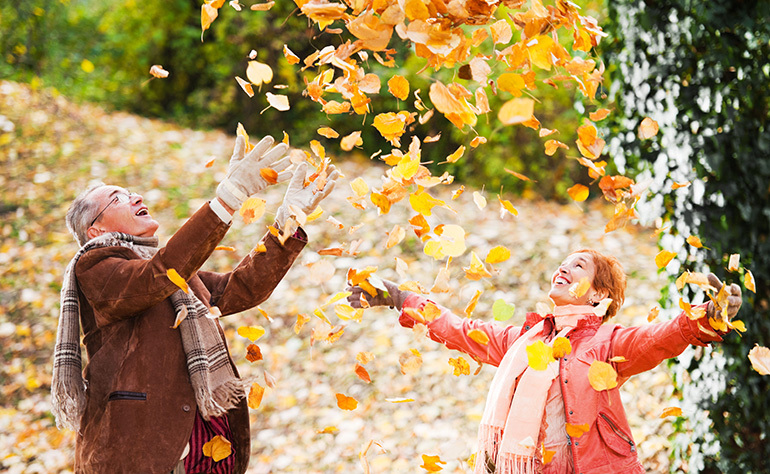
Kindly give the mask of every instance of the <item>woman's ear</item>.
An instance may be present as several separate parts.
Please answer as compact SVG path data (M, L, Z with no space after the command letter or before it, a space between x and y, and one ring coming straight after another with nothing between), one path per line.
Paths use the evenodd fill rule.
M597 304L609 296L609 291L605 289L600 290L594 289L594 293L593 294L589 299L595 303L596 304Z

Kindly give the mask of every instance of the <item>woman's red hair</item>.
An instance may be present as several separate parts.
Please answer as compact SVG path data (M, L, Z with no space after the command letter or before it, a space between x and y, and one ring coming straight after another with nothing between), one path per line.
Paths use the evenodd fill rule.
M572 253L585 253L591 255L595 269L595 274L593 282L593 288L599 291L604 290L608 292L608 297L613 300L603 318L603 321L607 321L615 315L624 302L624 295L626 287L626 276L622 266L618 259L613 256L608 256L592 249L582 249Z

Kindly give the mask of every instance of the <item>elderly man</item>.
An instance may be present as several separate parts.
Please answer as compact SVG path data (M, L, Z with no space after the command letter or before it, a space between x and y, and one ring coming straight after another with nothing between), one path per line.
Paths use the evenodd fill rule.
M240 380L217 318L250 309L268 298L305 245L307 237L295 218L300 212L309 213L333 190L339 172L330 165L325 181L318 180L305 186L306 162L292 173L285 143L274 146L272 137L267 137L246 154L244 138L238 136L226 177L217 188L217 197L201 207L159 250L155 233L159 225L144 204L142 196L119 187L103 185L88 190L75 199L67 214L67 224L81 246L65 273L52 383L52 406L58 423L77 431L75 471L79 473L245 473L250 453L249 413L245 398L245 381ZM276 232L268 232L263 239L265 251L253 251L230 273L217 273L199 270L229 229L233 213L250 196L270 185L263 177L265 167L273 169L279 181L292 178L276 217ZM218 436L217 443L231 453L223 459L204 454L203 445ZM81 325L89 362L82 371L79 337ZM180 289L181 281L171 282L175 271L190 289Z

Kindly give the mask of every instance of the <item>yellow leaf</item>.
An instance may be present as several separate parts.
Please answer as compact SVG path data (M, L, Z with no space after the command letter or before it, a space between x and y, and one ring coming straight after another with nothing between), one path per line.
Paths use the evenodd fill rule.
M273 72L270 66L266 64L253 60L247 62L248 64L246 74L249 81L254 85L259 87L264 83L266 84L271 82L273 77Z
M363 145L363 141L361 138L361 131L356 131L342 138L340 142L340 147L345 151L351 151L354 147Z
M534 370L541 371L545 370L550 362L554 362L553 348L547 345L542 341L539 340L527 346L526 351L528 359L528 365Z
M260 326L242 326L237 329L237 333L241 336L250 340L254 342L263 336L266 332L264 328Z
M587 186L580 184L576 184L571 187L567 189L567 192L570 197L577 202L581 202L586 200L589 195L589 189Z
M744 322L740 320L733 320L728 323L733 329L734 329L742 333L746 332L746 328Z
M391 94L400 100L406 100L409 94L410 88L409 82L403 77L398 75L394 75L388 82L388 89Z
M755 347L750 350L748 357L751 362L753 369L761 375L770 375L770 349L763 346L755 345Z
M699 237L691 235L686 239L687 243L688 243L694 247L698 248L702 248L703 246L701 241Z
M387 249L389 249L400 243L404 239L406 234L404 229L400 227L397 223L393 228L388 234L388 240L385 247Z
M409 20L425 20L430 18L430 13L425 3L421 0L406 0L404 3L404 12Z
M405 131L408 114L388 112L386 113L381 113L374 117L373 125L386 140L392 141L399 138Z
M572 348L569 339L559 336L554 340L553 345L553 357L556 359L561 358L571 353Z
M189 313L186 306L182 306L181 310L177 313L174 325L170 328L175 329L185 320Z
M596 391L609 390L617 386L617 373L611 365L605 362L594 360L589 367L588 376L589 382Z
M349 397L341 393L337 393L336 396L337 402L337 406L341 409L351 411L357 409L358 403L356 399L352 397Z
M260 384L256 382L252 384L248 397L248 401L247 401L249 408L256 410L260 405L264 394L265 388L260 385Z
M409 201L412 208L417 212L425 216L432 216L432 208L436 206L445 206L446 202L434 198L424 191L421 191L410 194Z
M91 73L95 70L95 66L94 65L91 61L87 59L83 59L81 62L81 69L85 72L90 74Z
M511 41L512 37L512 29L510 24L506 20L502 19L490 25L490 29L494 45L495 44L506 44Z
M414 402L414 399L410 398L387 398L384 400L390 403L405 403Z
M248 224L261 218L265 211L266 200L253 196L244 201L239 211L239 215L243 217L244 223ZM267 168L263 168L263 170L268 169L274 172L274 170ZM263 173L261 169L259 173ZM266 179L266 181L270 181Z
M429 472L438 472L444 468L438 464L446 464L443 460L442 462L438 455L434 456L427 455L423 454L422 457L423 463L420 467L424 469ZM414 0L412 1L418 1Z
M473 200L477 207L481 210L485 208L487 204L486 198L480 193L478 191L474 191L473 194Z
M169 73L168 71L164 69L162 65L153 65L150 70L150 74L155 77L158 78L164 78L168 77Z
M473 297L471 299L466 306L465 310L464 311L467 317L471 317L472 314L478 302L479 298L482 293L482 290L477 290Z
M399 358L399 362L402 374L407 374L416 372L421 366L423 362L422 356L418 350L414 349L410 349L410 351L401 355Z
M288 48L288 46L284 44L283 51L284 56L289 64L298 64L300 60L300 58Z
M366 182L363 178L359 177L350 182L350 186L354 193L359 197L363 197L369 192L369 188Z
M516 97L520 97L522 94L521 90L526 87L526 83L520 74L510 73L504 73L499 76L497 83L499 89L512 93Z
M238 76L234 76L236 80L239 85L249 97L253 97L254 95L254 91L251 83L249 82L244 80Z
M467 332L467 336L474 341L480 344L485 345L489 344L489 338L487 334L483 330L477 329L473 329Z
M336 426L330 425L331 426L327 426L321 430L317 430L316 433L319 434L335 434L340 431L339 430Z
M545 445L542 445L542 461L544 465L550 463L556 453L556 451L555 450L551 450L545 449Z
M610 357L609 362L618 363L625 362L628 360L623 356L615 356L611 358Z
M334 307L336 315L341 319L346 320L354 320L358 322L362 321L363 312L363 308L353 308L352 306L345 304L339 304Z
M320 127L317 131L317 133L327 138L332 139L339 137L339 133L337 132L333 129L329 127Z
M651 322L657 318L659 314L660 308L656 306L649 311L647 318L647 322Z
M485 259L485 263L494 264L499 263L510 259L511 253L509 249L503 246L496 246L490 250L488 254Z
M533 37L527 44L527 48L531 63L541 69L550 70L553 59L552 49L555 44L553 40L547 34Z
M476 252L471 252L471 262L469 267L463 267L465 274L466 278L474 281L486 277L491 277L491 275L486 269L483 263L475 253Z
M702 318L705 314L705 308L699 307L693 308L690 303L685 302L684 300L680 298L679 303L680 308L685 312L689 319L694 320Z
M480 136L476 136L471 140L470 145L473 148L475 148L482 144L486 143L487 141L486 137Z
M462 357L458 356L457 359L449 358L449 364L454 367L453 375L457 376L464 375L470 375L470 367L467 361Z
M498 117L501 122L506 125L519 124L528 120L533 116L534 110L534 100L527 98L514 98L503 104L498 113Z
M639 139L646 139L650 138L654 136L658 133L659 129L658 123L654 120L646 116L642 121L639 127L638 133Z
M751 271L747 269L745 274L744 277L744 284L747 289L755 293L756 293L756 291L755 280Z
M212 23L218 16L218 9L214 7L208 2L201 5L201 24L202 32L208 29Z
M446 158L447 163L454 163L460 159L464 153L465 151L465 146L461 145L458 149Z
M729 258L728 269L729 271L734 272L738 270L739 269L740 261L740 255L738 254L731 254Z
M391 207L391 203L389 199L384 195L376 192L371 192L370 199L373 204L378 207L378 211L380 215L388 213Z
M230 456L232 452L231 443L226 439L220 435L217 435L203 445L202 449L204 456L213 458L214 462L218 462Z
M657 267L661 269L667 266L670 262L676 255L676 253L669 251L663 250L657 254L655 258L655 262Z
M598 121L602 120L608 116L610 112L610 110L605 108L600 108L602 109L599 109L594 112L589 113L589 119L593 121Z
M187 283L178 273L175 269L171 268L166 271L167 276L171 282L180 288L186 293L189 294L189 288Z
M274 94L270 92L266 92L266 98L270 106L280 111L286 111L290 109L289 100L287 96Z
M579 438L585 433L589 431L590 425L586 423L581 425L576 424L566 423L566 429L567 435L574 438Z
M517 217L518 212L509 200L503 200L498 193L498 200L501 206L500 214L502 219L505 211Z
M679 407L667 407L665 408L664 408L659 417L660 418L664 418L670 416L678 416L676 417L682 416L682 409Z
M588 290L591 286L591 282L589 281L587 277L582 277L579 281L573 284L568 290L570 295L577 299L582 297Z

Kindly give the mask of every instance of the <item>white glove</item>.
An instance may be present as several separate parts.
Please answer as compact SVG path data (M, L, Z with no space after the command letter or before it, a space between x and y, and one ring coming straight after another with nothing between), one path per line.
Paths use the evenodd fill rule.
M245 157L245 139L241 136L237 136L235 144L233 154L229 163L227 176L217 187L216 195L230 208L237 211L248 197L264 189L271 184L262 177L260 170L264 168L272 168L277 174L277 183L287 180L293 174L286 169L291 165L290 158L286 156L289 147L284 142L272 147L274 140L271 136L264 137Z
M298 166L289 184L283 201L276 214L276 223L279 229L286 235L293 235L299 225L297 218L297 209L306 215L312 213L323 199L331 193L340 174L334 165L329 165L327 169L327 177L321 188L318 187L318 181L312 182L304 186L305 176L309 165L305 162Z

